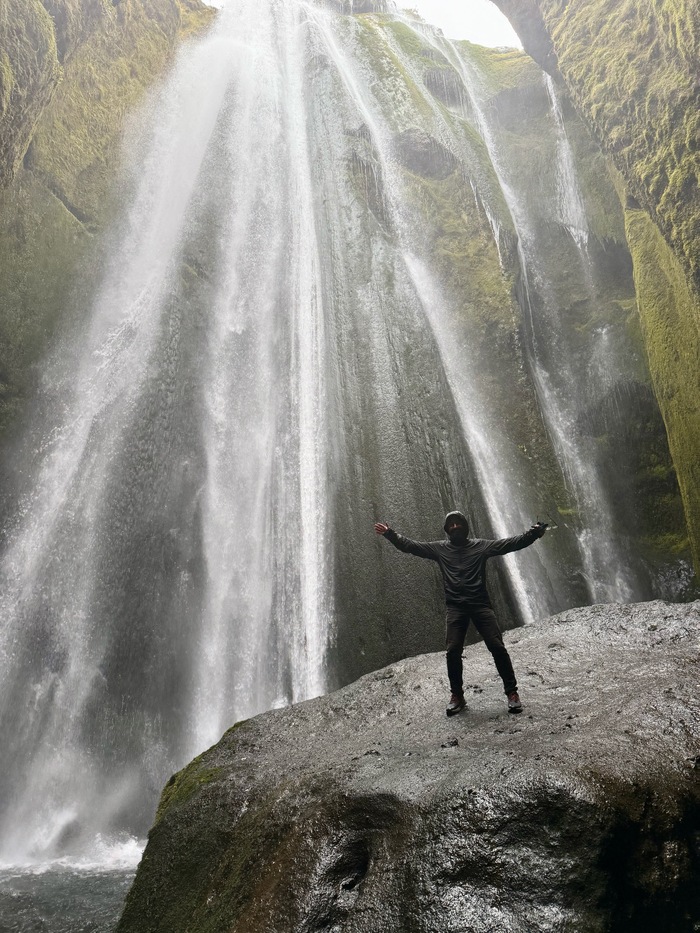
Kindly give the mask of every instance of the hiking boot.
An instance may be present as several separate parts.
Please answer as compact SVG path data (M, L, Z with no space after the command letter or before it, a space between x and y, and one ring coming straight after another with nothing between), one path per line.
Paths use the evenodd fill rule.
M450 701L446 709L446 713L448 717L455 715L467 707L463 694L457 694L453 693L451 696Z
M513 691L507 695L508 703L508 709L509 713L521 713L523 708L517 691Z

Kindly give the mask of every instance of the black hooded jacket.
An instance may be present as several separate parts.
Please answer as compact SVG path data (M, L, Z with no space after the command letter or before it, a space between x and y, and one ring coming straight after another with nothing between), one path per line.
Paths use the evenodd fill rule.
M389 527L384 536L399 550L423 558L435 561L439 566L442 576L447 606L462 607L474 604L490 606L490 601L486 588L484 576L487 558L502 555L528 547L541 536L536 529L531 529L521 535L499 540L467 539L463 545L456 545L447 540L431 542L417 542L400 535Z

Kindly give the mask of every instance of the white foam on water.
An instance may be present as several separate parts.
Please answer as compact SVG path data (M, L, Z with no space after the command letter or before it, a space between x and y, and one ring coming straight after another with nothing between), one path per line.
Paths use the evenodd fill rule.
M20 859L16 861L3 859L0 863L0 871L9 878L30 875L41 875L51 872L62 872L81 874L96 874L135 871L141 859L147 841L126 835L110 838L98 833L89 848L78 856L66 856L42 860L25 861Z

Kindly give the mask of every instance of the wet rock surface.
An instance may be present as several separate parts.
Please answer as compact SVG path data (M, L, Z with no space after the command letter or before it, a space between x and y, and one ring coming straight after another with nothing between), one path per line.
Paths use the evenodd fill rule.
M491 660L481 643L465 649L466 712L452 719L445 718L446 689L442 653L406 659L323 698L268 713L234 727L216 745L169 782L118 933L141 931L443 931L691 931L700 923L700 708L697 697L700 603L678 605L656 602L629 606L606 605L574 610L507 634L525 708L521 716L509 716Z
M397 136L393 143L393 153L398 162L406 169L426 178L443 180L451 175L457 168L459 163L452 153L437 140L429 134L417 129L409 129Z

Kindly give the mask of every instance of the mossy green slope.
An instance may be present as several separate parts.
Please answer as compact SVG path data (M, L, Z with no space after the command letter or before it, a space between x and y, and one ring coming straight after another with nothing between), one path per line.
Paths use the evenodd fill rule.
M67 306L79 316L89 294L80 271L93 261L97 242L95 233L103 227L111 212L109 192L116 170L120 137L126 116L135 107L150 84L162 74L180 38L205 27L214 13L196 0L124 0L116 6L96 0L46 0L56 23L36 0L5 0L4 39L20 33L30 45L28 25L32 21L44 44L37 53L35 70L12 68L13 87L4 120L19 121L19 100L28 100L22 133L15 133L0 154L0 177L15 179L0 196L0 434L16 420L33 377L32 367L42 356L59 326L65 324ZM2 84L0 103L7 98Z
M686 278L682 266L646 213L640 210L626 210L626 221L628 239L634 260L635 277L642 328L650 361L655 389L667 425L669 444L676 468L684 504L696 568L700 567L700 320L697 297Z
M51 17L39 0L0 0L0 187L5 186L14 175L23 157L32 134L41 115L53 94L61 75L54 25Z
M195 3L174 0L164 3L153 0L129 0L118 5L115 10L75 53L67 65L65 78L36 132L27 157L27 167L65 201L74 206L89 220L97 220L102 212L111 172L114 168L117 144L126 115L135 107L145 90L164 69L179 38L206 23L212 13Z

